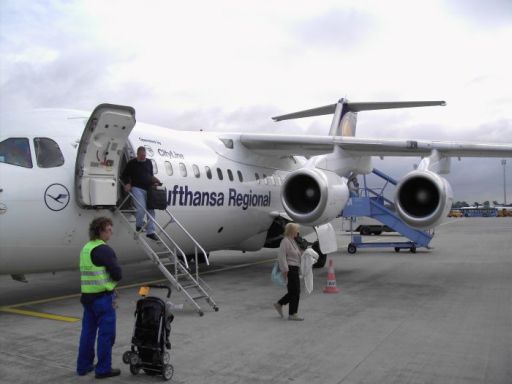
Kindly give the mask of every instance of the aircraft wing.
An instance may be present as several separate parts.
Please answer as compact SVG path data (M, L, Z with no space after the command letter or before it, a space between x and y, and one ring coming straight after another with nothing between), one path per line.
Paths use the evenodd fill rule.
M331 153L336 145L355 156L407 156L412 157L429 156L435 148L442 156L451 157L512 157L512 143L499 144L489 143L478 143L447 141L441 141L394 139L383 139L335 136L288 135L268 134L240 134L240 141L244 146L258 153L270 156L287 156L291 155L312 156Z

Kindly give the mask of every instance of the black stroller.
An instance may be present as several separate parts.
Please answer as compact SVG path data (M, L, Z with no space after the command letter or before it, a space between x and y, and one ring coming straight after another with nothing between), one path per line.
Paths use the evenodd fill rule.
M131 351L126 351L123 355L123 362L130 365L130 371L133 375L137 375L141 369L147 374L152 376L161 374L165 380L170 380L174 372L174 368L170 363L170 353L171 345L169 341L169 337L171 328L170 324L175 317L170 312L170 305L165 303L162 299L152 296L144 297L150 290L143 286L140 291L144 298L137 300L135 315L136 319L132 338ZM168 289L167 299L171 296L171 291L170 287L163 285L148 285L149 288ZM142 293L145 288L146 293Z

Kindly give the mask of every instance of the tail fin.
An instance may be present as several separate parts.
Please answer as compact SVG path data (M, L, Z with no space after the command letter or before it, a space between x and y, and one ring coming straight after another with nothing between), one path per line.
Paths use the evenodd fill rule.
M357 112L368 110L374 110L400 108L405 108L431 106L446 106L446 101L417 101L395 102L350 102L342 97L337 103L316 108L296 112L278 116L271 118L276 121L331 114L334 114L329 133L330 136L355 136L357 120Z

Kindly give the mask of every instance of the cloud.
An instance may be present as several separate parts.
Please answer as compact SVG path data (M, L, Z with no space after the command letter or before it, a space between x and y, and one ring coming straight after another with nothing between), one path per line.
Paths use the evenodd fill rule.
M466 0L462 1L458 0L447 0L442 3L451 14L464 22L467 22L479 26L493 29L511 25L512 19L512 2L509 0L488 0L484 1L478 0Z
M351 9L330 9L319 15L302 21L293 27L293 32L297 39L297 43L305 50L324 48L347 51L354 49L369 39L372 26L375 22L374 18L368 13L359 10Z

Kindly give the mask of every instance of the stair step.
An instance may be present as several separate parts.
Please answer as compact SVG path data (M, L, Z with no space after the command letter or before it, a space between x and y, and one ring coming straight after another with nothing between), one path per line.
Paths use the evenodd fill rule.
M158 252L155 252L156 254L160 256L161 255L170 254L168 255L173 255L173 252L169 251L162 251Z
M193 284L186 285L182 285L182 289L197 288L198 288L198 284L197 283L193 283Z

